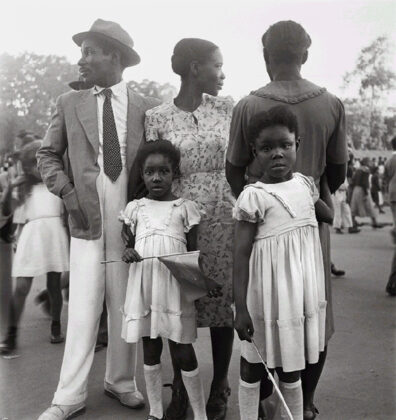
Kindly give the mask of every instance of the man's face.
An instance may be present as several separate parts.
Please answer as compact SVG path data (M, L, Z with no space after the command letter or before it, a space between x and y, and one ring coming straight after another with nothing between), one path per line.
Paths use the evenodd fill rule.
M81 58L78 63L80 74L84 82L88 84L94 84L100 86L106 86L106 81L108 78L114 71L113 55L111 53L107 54L104 54L99 42L92 38L86 38L81 45Z

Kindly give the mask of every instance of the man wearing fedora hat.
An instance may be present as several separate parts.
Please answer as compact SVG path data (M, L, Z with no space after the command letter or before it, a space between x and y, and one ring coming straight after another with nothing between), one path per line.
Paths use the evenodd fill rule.
M38 153L38 165L43 179L50 191L62 198L68 211L71 236L69 317L65 349L59 383L51 407L40 416L39 420L63 420L74 417L85 410L88 376L93 360L96 338L104 297L107 303L109 336L104 384L105 394L120 401L122 405L132 408L144 407L143 395L137 390L135 380L136 352L135 347L121 340L121 309L125 298L128 266L123 263L104 265L100 261L107 259L120 259L122 254L121 225L117 219L119 212L133 196L137 180L132 174L136 153L144 137L144 116L146 110L159 104L156 99L143 98L133 92L122 79L123 69L140 63L140 56L134 51L132 38L117 23L97 19L88 31L74 35L73 40L81 49L82 56L78 63L82 80L93 88L71 92L59 96L56 109L42 147Z

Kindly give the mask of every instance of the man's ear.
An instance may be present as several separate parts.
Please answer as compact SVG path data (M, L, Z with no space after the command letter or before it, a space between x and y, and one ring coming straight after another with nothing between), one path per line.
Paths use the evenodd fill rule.
M300 139L301 141L300 137L297 137L296 140L296 152L299 148L300 144Z
M258 156L257 155L257 151L254 143L249 144L251 145L251 150L254 157Z

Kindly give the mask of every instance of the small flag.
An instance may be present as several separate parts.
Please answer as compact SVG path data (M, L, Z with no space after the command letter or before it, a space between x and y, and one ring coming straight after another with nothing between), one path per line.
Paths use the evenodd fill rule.
M208 278L203 272L200 263L200 251L195 251L167 256L158 256L158 259L170 270L172 274L178 281L184 294L189 302L194 301L204 296L206 296L209 291L219 286L219 284L213 280Z

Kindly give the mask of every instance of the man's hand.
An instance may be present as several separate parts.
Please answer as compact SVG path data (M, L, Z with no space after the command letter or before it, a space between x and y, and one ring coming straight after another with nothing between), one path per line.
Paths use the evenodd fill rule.
M62 189L61 192L61 196L62 198L73 190L74 186L72 183L70 183L66 184Z
M246 308L243 310L237 310L234 323L234 327L236 330L241 341L245 340L251 343L254 332L253 322L252 321L249 313Z
M125 263L129 263L138 262L142 261L142 259L138 252L133 248L126 248L123 255L122 259Z

